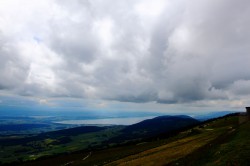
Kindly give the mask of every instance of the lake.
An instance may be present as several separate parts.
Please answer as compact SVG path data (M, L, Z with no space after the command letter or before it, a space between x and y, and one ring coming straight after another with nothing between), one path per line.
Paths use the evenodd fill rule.
M147 119L151 119L157 116L147 116L145 117L135 117L117 118L108 118L98 119L80 120L69 120L57 121L53 123L63 124L67 124L82 125L129 125L137 123Z

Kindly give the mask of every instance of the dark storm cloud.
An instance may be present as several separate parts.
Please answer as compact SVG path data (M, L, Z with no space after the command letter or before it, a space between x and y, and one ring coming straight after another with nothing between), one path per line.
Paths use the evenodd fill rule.
M15 1L6 1L1 9L0 16L1 20L0 25L0 54L1 58L0 65L0 89L7 89L11 93L28 96L61 97L70 97L100 99L139 103L144 102L154 102L171 104L180 103L189 103L200 101L240 100L249 94L250 67L250 20L249 16L250 2L246 0L235 1L231 0L195 0L161 1L153 2L148 0L122 1L109 0L105 1L43 1L36 4L31 1L26 0L24 5L15 6ZM20 17L14 17L18 11Z

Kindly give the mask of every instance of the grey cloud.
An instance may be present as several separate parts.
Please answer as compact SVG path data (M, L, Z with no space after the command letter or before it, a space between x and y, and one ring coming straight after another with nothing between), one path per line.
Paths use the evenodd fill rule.
M249 43L249 33L245 28L249 26L249 19L246 14L242 14L249 11L244 3L240 4L230 1L230 3L221 0L220 3L214 1L205 3L196 1L196 4L188 4L187 8L182 17L183 20L176 26L174 31L170 35L166 53L165 64L161 71L165 69L168 70L164 73L167 79L161 87L165 87L165 91L172 94L172 98L169 99L170 102L175 101L191 101L211 99L226 99L233 96L227 96L227 87L234 83L234 81L242 79L249 79L249 68L245 67L250 63L247 53L249 49L245 43ZM236 29L241 29L245 29L239 34ZM181 39L181 37L187 37L187 39ZM213 91L209 90L213 86ZM167 57L171 57L169 61ZM177 31L181 29L183 31Z
M113 99L111 97L111 100L118 100L116 101L127 102L143 103L147 102L156 101L157 99L157 94L153 92L144 92L144 94L140 94L135 96L128 95L130 96L121 95L123 96L117 96Z
M73 66L72 62L83 62L88 63L95 59L95 55L99 48L99 42L94 32L90 31L93 27L93 21L94 19L89 8L84 5L79 5L75 0L73 4L69 4L65 2L62 4L57 4L64 9L65 15L63 18L57 17L52 18L50 25L50 41L49 39L50 48L54 50L64 58L68 62Z
M236 81L228 87L228 90L235 95L241 95L246 96L244 95L249 95L250 91L250 80L238 80Z
M250 34L249 2L245 0L238 2L232 0L178 1L168 1L162 12L156 17L144 15L135 10L138 4L145 1L109 1L52 1L55 8L51 15L41 15L46 18L46 34L38 47L44 45L42 50L50 50L42 53L41 58L48 54L59 61L48 65L44 63L38 64L37 71L42 72L40 68L44 65L45 72L44 76L50 75L51 79L45 79L44 84L36 80L27 81L30 65L40 63L34 60L28 60L17 51L29 48L21 48L12 40L15 36L1 40L0 54L1 58L0 75L4 81L0 81L0 87L9 88L13 91L22 95L58 97L72 97L102 99L137 103L155 101L159 103L173 104L178 103L191 103L196 101L236 99L248 94L248 81L250 77L250 58L249 54ZM45 33L39 31L33 36ZM5 51L7 46L11 51ZM28 21L22 24L29 25ZM36 19L31 16L31 20Z
M29 63L25 62L20 55L18 51L19 51L15 46L15 44L13 40L3 35L0 30L0 54L1 58L0 63L0 89L14 89L22 84L25 80L29 70Z

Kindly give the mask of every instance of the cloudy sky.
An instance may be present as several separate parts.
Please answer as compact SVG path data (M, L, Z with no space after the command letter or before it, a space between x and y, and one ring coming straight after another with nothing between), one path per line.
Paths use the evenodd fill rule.
M0 110L11 106L20 107L40 107L73 108L103 110L136 110L168 112L174 111L233 110L242 110L250 104L250 1L244 0L115 0L0 0Z

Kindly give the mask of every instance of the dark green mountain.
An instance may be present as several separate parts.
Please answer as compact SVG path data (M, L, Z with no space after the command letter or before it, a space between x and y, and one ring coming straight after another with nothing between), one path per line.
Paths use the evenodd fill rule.
M175 131L195 125L199 123L199 121L195 119L185 115L180 115L176 116L162 116L156 117L152 119L148 119L143 121L126 127L122 130L121 129L122 134L110 140L110 141L117 142L121 142L124 140L136 140L145 139L157 136L158 135L166 135L171 134L171 132Z

